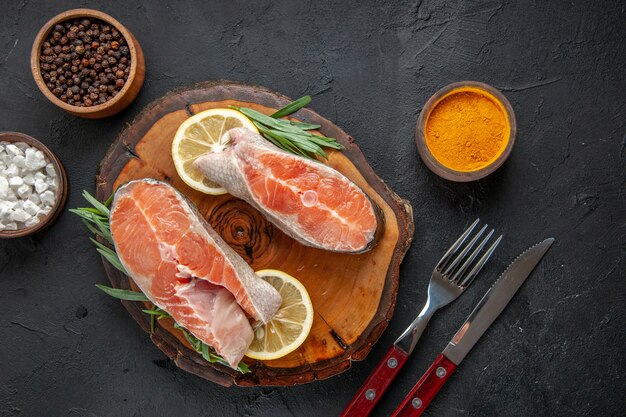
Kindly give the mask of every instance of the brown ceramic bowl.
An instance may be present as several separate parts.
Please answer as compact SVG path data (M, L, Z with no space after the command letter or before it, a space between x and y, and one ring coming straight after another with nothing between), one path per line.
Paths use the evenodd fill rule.
M31 53L31 71L38 87L48 100L69 113L79 117L95 119L111 116L123 110L135 99L143 84L145 75L145 64L143 52L138 42L129 30L114 18L97 10L85 9L74 9L59 14L51 19L41 28L34 41ZM106 22L120 31L122 35L126 40L130 50L131 62L129 77L121 91L113 98L102 104L89 107L80 107L68 104L59 99L48 89L41 75L39 58L41 51L41 46L53 29L55 25L75 18L95 18Z
M496 89L484 83L472 81L464 81L450 84L437 91L427 102L421 112L418 119L416 131L416 140L418 151L422 160L429 169L441 177L452 181L461 182L467 182L477 180L485 177L497 170L506 160L509 156L514 145L516 133L516 121L514 112L510 103L502 93ZM460 171L452 169L439 162L431 152L426 141L426 124L432 111L441 101L455 91L464 88L468 88L482 91L492 98L498 101L506 114L510 127L509 137L506 145L503 151L492 161L487 165L477 170L469 171Z
M68 180L63 166L57 156L49 149L39 141L27 135L16 132L0 132L0 142L4 141L13 143L18 142L23 142L42 151L55 168L59 184L55 194L55 203L49 214L39 220L40 222L32 226L12 231L5 230L0 232L0 238L16 238L31 235L40 231L52 224L60 213L66 202L68 193Z

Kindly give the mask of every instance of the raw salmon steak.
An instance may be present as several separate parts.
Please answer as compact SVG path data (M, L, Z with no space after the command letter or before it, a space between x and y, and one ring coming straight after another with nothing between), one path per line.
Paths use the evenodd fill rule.
M240 256L231 249L199 214L196 208L171 186L158 180L144 179L131 182L119 188L112 203L110 219L111 230L117 253L121 262L136 284L153 303L170 314L176 321L205 343L212 346L234 367L238 364L253 339L253 331L244 310L257 320L268 321L276 312L281 302L281 296L272 286L256 275Z
M269 220L284 232L304 245L336 252L357 253L367 251L373 246L379 223L377 219L378 209L361 189L338 171L319 162L306 159L281 150L256 133L246 128L235 128L226 132L230 137L230 146L221 152L205 154L196 159L195 164L205 177L221 185L231 194L244 200L266 215Z

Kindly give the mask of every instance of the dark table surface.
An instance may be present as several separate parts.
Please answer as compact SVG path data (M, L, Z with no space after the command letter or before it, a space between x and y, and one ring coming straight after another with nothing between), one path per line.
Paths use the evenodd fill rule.
M348 372L324 381L290 388L224 388L177 369L151 342L118 302L99 292L93 284L107 280L101 263L81 223L66 211L50 229L32 238L0 242L0 416L337 416L390 344L411 321L424 301L429 274L448 242L472 219L479 216L507 235L491 263L466 295L434 317L410 360L374 414L388 415L442 348L501 270L522 250L545 237L554 236L557 242L499 319L468 356L428 410L430 416L617 416L626 413L625 353L626 267L626 3L617 1L421 1L399 2L318 1L300 5L286 1L147 1L142 4L120 1L14 1L4 2L0 16L0 130L20 131L41 139L61 157L72 183L67 208L82 205L81 189L93 190L97 165L120 130L146 105L173 88L204 80L229 79L263 85L293 97L311 93L313 108L353 135L373 168L391 188L414 205L415 239L402 266L396 310L388 328L365 361L355 363ZM147 80L138 98L125 112L105 120L92 121L71 117L49 103L36 88L29 69L29 54L35 34L46 20L65 9L82 6L100 9L116 17L133 32L146 52ZM415 121L428 96L447 83L468 79L483 81L500 89L512 103L518 123L517 143L508 162L488 179L468 184L450 183L431 174L419 159L414 142Z

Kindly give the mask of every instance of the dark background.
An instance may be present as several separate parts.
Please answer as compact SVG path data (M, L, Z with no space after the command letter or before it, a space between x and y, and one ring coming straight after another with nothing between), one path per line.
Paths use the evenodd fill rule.
M67 208L82 205L81 189L93 191L96 166L117 134L144 106L173 88L204 80L232 79L266 86L295 98L308 93L314 97L311 107L353 135L373 168L391 188L414 204L415 240L403 264L395 314L387 329L366 360L330 380L289 388L223 388L175 368L138 327L119 303L98 291L93 284L106 281L101 262L79 220L66 211L50 229L32 238L0 242L0 416L337 416L382 355L422 307L430 272L449 242L477 215L507 235L488 267L466 295L434 317L410 360L374 414L387 416L439 352L501 270L522 250L548 236L558 239L542 263L440 393L427 412L430 416L617 416L625 414L626 206L626 3L618 1L412 1L408 2L284 1L152 1L142 4L120 1L3 1L0 17L0 130L21 131L40 139L59 155L69 174L71 187ZM49 103L37 89L29 70L29 55L34 36L46 20L65 9L83 6L106 11L130 28L145 50L147 70L146 82L137 100L124 112L106 120L92 121L71 117ZM436 90L449 83L468 79L482 81L499 88L512 103L518 122L517 142L508 162L488 179L469 184L450 183L431 174L419 159L414 142L415 121L424 103Z

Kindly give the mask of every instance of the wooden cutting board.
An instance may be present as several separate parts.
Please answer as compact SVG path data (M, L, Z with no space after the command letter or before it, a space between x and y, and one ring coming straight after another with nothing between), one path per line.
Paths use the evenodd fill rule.
M170 153L171 143L180 124L191 115L207 109L233 105L250 107L268 114L288 103L290 99L265 88L228 81L218 81L198 84L171 92L145 108L118 137L102 160L97 178L97 197L103 201L120 185L130 180L149 177L167 181L192 200L215 230L256 270L269 268L282 270L294 276L304 284L312 299L315 315L311 333L300 348L281 359L261 362L244 358L251 368L251 373L242 374L227 367L207 362L191 348L169 321L159 321L150 339L182 369L223 385L293 385L330 377L349 369L352 360L364 359L391 319L398 289L399 267L413 237L412 207L387 187L368 164L353 138L332 123L311 110L304 109L293 115L300 120L321 125L320 132L336 139L347 148L342 152L330 151L327 163L359 185L382 210L384 217L384 230L376 246L369 252L357 255L337 254L303 246L285 235L248 204L229 195L215 196L203 194L188 187L177 175ZM146 332L150 332L150 317L140 310L147 307L142 303L122 301L127 310ZM130 280L105 261L105 268L112 285L117 288L136 288Z

